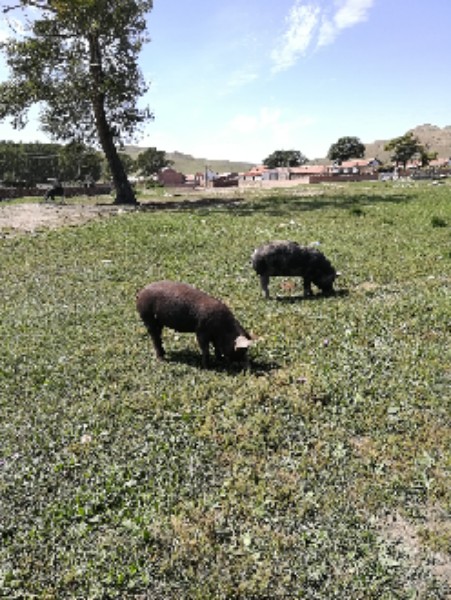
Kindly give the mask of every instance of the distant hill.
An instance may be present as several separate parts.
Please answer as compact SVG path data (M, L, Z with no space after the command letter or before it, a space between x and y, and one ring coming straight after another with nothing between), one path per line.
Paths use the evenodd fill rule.
M439 158L447 158L451 157L451 126L447 126L443 128L429 124L425 124L409 130L417 137L421 144L427 145L430 151L437 152ZM365 143L366 151L365 156L369 158L377 158L383 162L390 160L390 152L384 151L384 146L390 140L378 140L371 143ZM401 136L408 132L404 132L395 137Z
M232 172L243 172L248 170L255 164L248 162L240 162L225 160L212 160L204 158L196 158L190 155L175 151L166 153L167 158L173 161L176 170L186 174L192 174L205 171L206 165L215 172L221 173ZM410 130L419 140L423 145L427 145L430 151L437 152L439 158L451 158L451 125L443 128L429 124L424 124ZM379 140L369 143L365 143L365 158L377 158L382 162L389 162L391 153L384 150L385 145L390 139L385 140ZM124 150L134 158L147 148L136 146L126 146ZM325 157L312 160L310 164L327 164L331 162ZM408 132L400 132L398 138Z
M224 160L212 160L205 158L196 158L190 155L175 151L176 152L166 152L167 159L173 161L173 168L185 174L194 174L198 172L204 173L207 166L211 170L219 173L242 172L249 170L254 164L250 162L244 162ZM147 148L136 146L125 146L125 152L135 159L139 153L144 151Z

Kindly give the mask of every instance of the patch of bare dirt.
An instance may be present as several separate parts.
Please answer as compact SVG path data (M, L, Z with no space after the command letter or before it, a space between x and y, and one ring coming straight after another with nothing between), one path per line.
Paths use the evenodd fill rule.
M413 564L425 564L431 573L436 577L444 581L451 586L451 557L448 553L431 551L426 549L420 538L418 527L398 513L388 517L380 524L381 531L384 537L394 543L399 545L407 556L409 557ZM442 510L436 509L430 509L427 514L423 526L443 532L445 531L449 534L451 525L448 516Z
M13 204L0 204L0 237L17 233L32 233L39 230L56 228L66 226L77 226L92 220L138 210L144 211L161 210L192 210L209 206L234 206L243 199L234 197L223 198L218 195L205 197L179 198L179 194L170 194L170 199L166 198L159 201L146 201L136 205L95 204L88 205L56 203L52 202Z
M25 203L10 205L0 205L0 235L23 232L30 233L43 229L52 229L64 226L71 226L80 225L92 220L118 214L126 209L113 205L91 205L44 203Z

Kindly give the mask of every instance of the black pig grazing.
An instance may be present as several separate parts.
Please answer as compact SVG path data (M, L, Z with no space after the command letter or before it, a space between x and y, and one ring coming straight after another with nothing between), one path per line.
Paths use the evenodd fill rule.
M179 332L195 332L202 354L202 363L204 367L208 366L209 356L209 343L213 344L216 358L224 357L229 360L242 361L247 362L247 349L252 344L251 337L235 318L230 310L224 303L185 283L169 281L159 281L150 284L137 293L136 303L137 309L152 339L158 360L162 359L165 353L162 343L162 333L163 327L168 327Z
M284 241L274 241L261 246L254 251L251 258L253 268L260 277L260 284L266 298L270 298L268 288L270 276L299 276L303 278L304 284L304 295L309 297L312 293L311 284L314 283L326 295L334 294L333 283L337 274L330 262L319 250L309 247L301 247L295 242L282 240Z

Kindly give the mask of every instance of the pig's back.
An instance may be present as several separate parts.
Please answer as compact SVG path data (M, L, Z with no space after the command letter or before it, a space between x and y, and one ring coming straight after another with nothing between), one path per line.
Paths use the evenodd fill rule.
M255 250L252 257L252 265L257 274L278 276L293 275L299 274L303 270L304 262L304 249L294 242L283 240L279 240L266 244Z
M169 281L160 281L147 285L137 296L137 309L144 321L148 318L157 320L160 324L182 332L196 331L212 314L222 313L225 307L220 301L197 289L185 283Z

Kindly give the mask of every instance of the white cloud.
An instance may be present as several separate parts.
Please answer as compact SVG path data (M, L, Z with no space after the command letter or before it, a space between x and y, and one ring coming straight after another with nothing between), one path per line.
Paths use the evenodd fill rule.
M369 11L374 3L374 0L345 0L334 16L334 21L337 28L339 30L355 25L366 20Z
M295 4L291 8L286 20L288 27L271 55L274 72L284 70L292 66L297 60L299 56L305 55L314 38L315 32L319 22L321 12L319 7L313 4L303 4L300 0L296 0Z
M331 44L335 39L337 35L337 28L335 27L333 22L326 17L323 17L320 29L319 30L317 45L319 47L325 46Z
M368 19L368 14L375 0L342 0L336 12L331 16L324 15L323 22L319 32L318 47L325 46L331 44L342 30L356 25Z
M295 0L286 18L287 29L277 43L275 48L271 54L273 72L285 70L294 65L300 57L305 56L309 50L332 44L342 30L356 25L366 20L375 0L335 0L335 7L322 7L319 3L307 2L303 0Z

